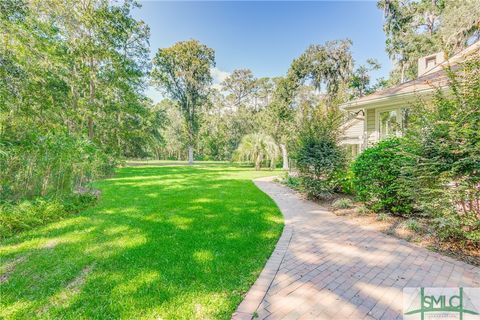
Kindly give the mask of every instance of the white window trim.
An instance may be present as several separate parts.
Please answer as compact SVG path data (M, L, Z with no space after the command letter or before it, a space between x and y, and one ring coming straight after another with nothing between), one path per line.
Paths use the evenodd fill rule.
M402 107L398 106L395 107L389 106L385 107L375 108L375 129L377 141L379 141L382 139L380 135L380 113L385 112L392 111L396 111L397 115L397 122L399 126L399 128L402 128L402 112L401 114ZM397 130L397 136L401 136L401 132Z

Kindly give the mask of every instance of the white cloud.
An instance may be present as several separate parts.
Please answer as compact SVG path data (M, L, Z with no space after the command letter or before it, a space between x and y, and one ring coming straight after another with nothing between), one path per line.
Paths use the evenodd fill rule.
M221 70L215 67L213 68L211 68L211 72L213 80L212 88L220 89L220 85L230 74L229 72Z

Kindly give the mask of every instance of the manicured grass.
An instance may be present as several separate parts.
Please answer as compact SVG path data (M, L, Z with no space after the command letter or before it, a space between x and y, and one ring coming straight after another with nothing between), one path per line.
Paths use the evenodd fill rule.
M102 191L102 197L98 205L70 218L44 226L0 242L0 318L30 319L35 318L92 319L229 319L244 294L255 280L273 249L283 227L281 214L271 199L255 187L251 178L273 174L268 171L255 172L249 169L210 164L201 166L130 167L120 169L116 177L96 183Z

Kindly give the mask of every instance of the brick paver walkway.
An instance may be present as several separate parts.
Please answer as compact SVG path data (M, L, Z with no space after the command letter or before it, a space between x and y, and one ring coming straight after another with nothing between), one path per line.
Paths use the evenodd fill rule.
M401 319L402 287L480 287L480 268L437 254L411 244L407 242L355 224L346 218L338 217L315 203L301 199L292 190L265 179L256 181L257 186L271 197L278 205L285 217L286 227L279 243L261 275L233 316L234 319L258 318L263 319Z

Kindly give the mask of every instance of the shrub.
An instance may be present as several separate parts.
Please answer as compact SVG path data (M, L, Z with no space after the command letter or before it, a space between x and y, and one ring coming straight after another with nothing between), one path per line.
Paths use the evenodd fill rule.
M367 207L363 206L358 206L356 210L359 215L367 215L371 212Z
M336 179L337 180L339 184L340 190L342 193L350 195L354 195L355 194L355 190L353 182L354 180L354 174L350 167L346 170L343 170L338 172Z
M304 176L300 178L302 191L306 193L307 197L311 199L325 200L330 199L333 197L336 184L334 181L328 180L319 179L313 176Z
M470 212L464 215L460 215L456 212L452 211L448 211L448 213L438 214L436 218L433 220L435 229L440 239L445 240L450 239L462 241L466 240L480 245L480 219L474 213Z
M338 179L339 174L345 169L346 163L346 158L343 150L339 146L337 142L339 133L338 127L341 117L337 111L333 110L318 108L312 117L304 123L298 138L293 157L295 159L302 186L310 198L324 199L332 197L333 193L340 190L340 183Z
M97 196L93 192L88 193L74 194L64 198L37 198L31 201L27 200L16 203L7 202L0 205L0 237L2 238L11 236L16 233L30 229L34 227L58 220L63 217L70 214L77 213L96 202Z
M342 198L335 200L332 205L333 208L336 209L347 209L353 207L353 203L351 199L347 198Z
M416 191L422 209L426 215L430 216L439 237L445 239L467 240L480 244L480 60L480 55L460 65L455 73L448 71L450 91L448 95L439 90L431 103L420 101L411 111L409 128L407 134L408 141L412 147L412 155L416 160L416 165L410 168L412 175L411 184Z
M86 185L94 179L113 173L115 161L100 150L91 142L84 138L78 138L62 131L54 131L44 134L34 129L17 136L8 138L4 136L0 142L0 192L0 199L16 202L23 200L34 199L38 197L62 197L70 195L78 188Z
M287 172L286 171L284 179L282 181L283 184L294 190L296 190L300 191L301 189L301 179L292 175Z
M352 170L354 174L353 183L356 194L359 200L364 201L369 208L376 212L383 211L404 215L409 214L414 210L414 200L407 183L402 175L403 167L413 165L413 159L404 153L404 146L401 139L397 138L391 138L381 141L376 145L365 150L362 154L358 156L352 166Z

